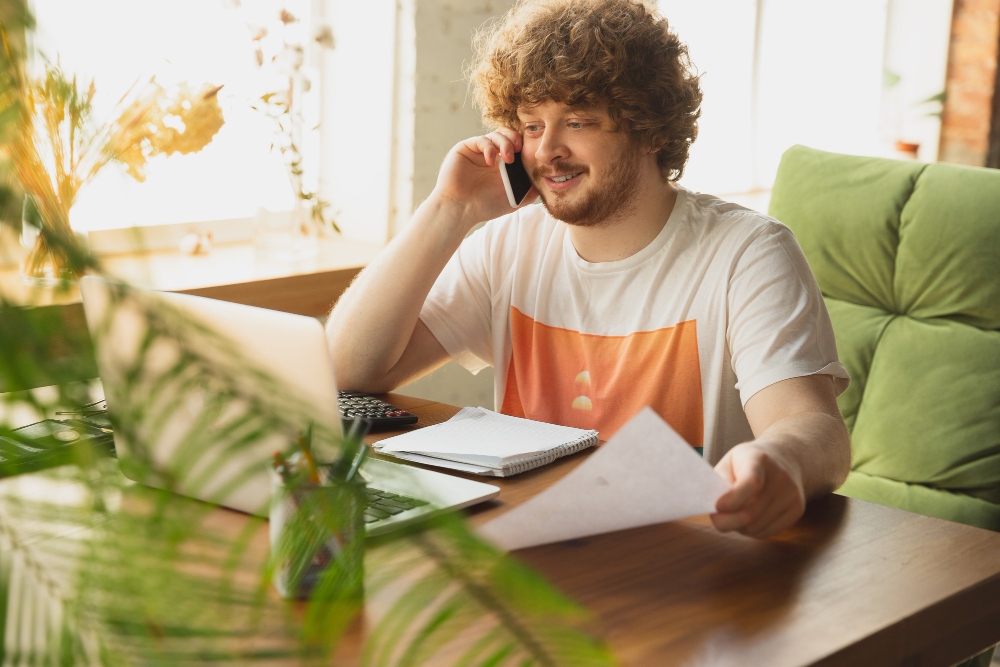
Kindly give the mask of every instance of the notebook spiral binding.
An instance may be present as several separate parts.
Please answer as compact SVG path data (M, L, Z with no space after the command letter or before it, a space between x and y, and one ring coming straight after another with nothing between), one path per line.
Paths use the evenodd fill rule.
M505 477L521 473L551 463L557 459L583 450L596 445L599 441L598 431L592 431L577 439L550 450L543 452L530 454L519 457L503 465L499 470L499 476Z

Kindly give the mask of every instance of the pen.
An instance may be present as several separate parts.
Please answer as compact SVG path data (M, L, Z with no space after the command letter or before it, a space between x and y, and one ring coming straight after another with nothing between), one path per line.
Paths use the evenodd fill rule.
M320 480L313 456L311 452L311 444L313 424L310 421L305 433L296 440L303 455L306 464L309 481L315 484L319 484Z
M353 477L360 467L368 452L368 447L362 443L359 446L359 450L355 457L351 467L346 476L344 481L350 481Z

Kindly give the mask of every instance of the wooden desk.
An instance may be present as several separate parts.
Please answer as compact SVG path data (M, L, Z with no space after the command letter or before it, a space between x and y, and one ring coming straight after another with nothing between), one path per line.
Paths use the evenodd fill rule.
M1000 534L837 496L830 496L811 504L802 522L775 538L762 541L714 531L706 516L519 551L515 554L596 615L593 630L603 638L623 665L799 666L950 665L1000 641ZM534 496L585 460L587 451L510 479L492 480L502 488L499 498L470 510L470 521L477 525ZM411 397L391 394L388 399L420 416L420 427L448 419L458 408ZM204 523L217 536L235 540L247 523L245 514L214 508ZM251 538L244 572L256 573L268 550L267 528L262 525ZM23 487L25 492L53 496L55 489L24 476L0 481L0 496ZM354 664L363 636L358 628L343 643L338 664ZM67 534L27 525L18 527L22 540L69 539ZM268 641L244 638L244 644ZM370 442L392 434L376 434Z
M102 265L109 273L137 286L160 290L180 292L311 316L325 315L340 294L360 271L382 250L382 245L354 241L337 237L321 239L317 256L298 262L283 262L263 259L257 256L254 244L245 242L218 245L209 254L190 256L173 249L101 257ZM65 292L30 287L23 284L16 265L0 268L0 293L13 303L37 306L74 306L81 314L79 288L75 285Z
M598 616L597 629L624 665L813 665L854 667L865 665L951 665L1000 641L1000 534L831 494L810 505L802 522L771 540L758 540L715 531L706 516L519 551L516 555ZM502 488L499 499L473 509L470 519L479 524L519 504L558 480L587 457L585 452L510 479L489 480ZM393 394L390 400L420 416L421 427L448 419L458 408Z

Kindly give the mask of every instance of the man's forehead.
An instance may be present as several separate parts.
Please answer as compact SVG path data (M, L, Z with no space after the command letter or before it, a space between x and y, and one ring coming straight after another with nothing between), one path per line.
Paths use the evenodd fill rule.
M518 117L534 116L553 113L560 115L587 114L588 115L606 115L606 106L580 105L573 106L560 102L550 100L533 104L520 106L516 109Z

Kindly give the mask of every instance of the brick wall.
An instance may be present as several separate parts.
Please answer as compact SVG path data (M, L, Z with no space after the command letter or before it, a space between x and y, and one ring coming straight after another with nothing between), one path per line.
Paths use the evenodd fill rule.
M1000 44L1000 0L954 0L954 6L946 85L946 100L943 113L939 155L940 161L979 166L987 164L995 85L997 78L998 48Z

